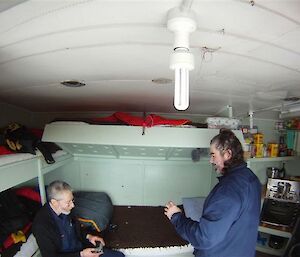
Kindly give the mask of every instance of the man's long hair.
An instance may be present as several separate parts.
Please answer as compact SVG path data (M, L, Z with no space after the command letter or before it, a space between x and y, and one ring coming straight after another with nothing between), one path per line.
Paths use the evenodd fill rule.
M219 134L217 135L211 140L210 145L214 144L216 148L220 151L222 157L226 150L230 150L231 152L231 158L228 160L224 162L224 167L223 171L225 175L228 170L229 170L244 163L244 152L241 144L239 140L231 130L227 129L221 129Z

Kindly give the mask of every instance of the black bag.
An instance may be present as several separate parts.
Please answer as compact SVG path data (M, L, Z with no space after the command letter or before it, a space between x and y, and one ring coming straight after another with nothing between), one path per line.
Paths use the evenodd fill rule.
M79 220L80 224L89 229L99 232L103 231L108 225L111 219L113 211L113 206L110 197L106 193L102 192L86 192L81 191L81 192L74 192L75 202L75 206L72 210L73 215Z
M49 143L41 142L41 140L29 130L24 126L17 123L12 123L7 126L7 127L4 132L4 142L6 147L11 150L15 152L22 153L30 153L35 155L36 153L36 149L39 149L42 154L43 154L45 161L49 164L51 164L55 162L49 149Z
M35 155L35 152L36 146L39 140L35 135L28 130L27 131L26 127L16 123L12 123L7 126L7 127L4 132L4 140L5 144L8 148L9 149L15 152L26 153L30 153Z
M23 229L29 222L29 218L26 212L26 209L18 199L14 192L9 189L0 193L0 240L1 246L6 238L11 234Z

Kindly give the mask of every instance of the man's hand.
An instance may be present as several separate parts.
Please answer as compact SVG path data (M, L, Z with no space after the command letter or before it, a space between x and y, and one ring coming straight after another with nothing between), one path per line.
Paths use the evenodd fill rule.
M89 234L88 234L86 238L90 241L89 242L96 246L96 242L99 241L104 247L105 245L104 239L98 236L93 235Z
M180 208L179 208L171 201L167 203L165 209L164 208L165 212L164 213L169 219L170 220L173 214L180 212L182 212Z
M94 253L94 248L87 248L85 249L80 252L80 256L83 257L99 257L101 254L102 256L102 254L95 252Z

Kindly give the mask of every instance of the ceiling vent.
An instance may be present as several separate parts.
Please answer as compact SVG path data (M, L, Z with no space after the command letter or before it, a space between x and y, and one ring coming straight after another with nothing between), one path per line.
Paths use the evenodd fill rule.
M287 97L283 99L284 101L289 102L296 102L300 100L300 98L298 97Z
M172 83L172 80L167 78L155 78L157 79L152 79L152 82L156 84L168 84Z
M59 82L63 85L67 87L73 87L73 88L86 86L86 83L82 81L72 80L67 80Z

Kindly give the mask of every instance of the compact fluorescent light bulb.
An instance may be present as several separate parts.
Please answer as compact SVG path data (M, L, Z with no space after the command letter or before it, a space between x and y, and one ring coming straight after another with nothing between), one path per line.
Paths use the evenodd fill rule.
M188 108L189 104L189 71L187 68L181 67L177 67L179 68L175 68L175 84L174 101L174 105L177 110L185 110Z
M189 70L195 69L194 68L194 59L193 55L186 50L182 51L183 50L177 50L171 55L170 68L170 69L175 70L175 84L174 101L174 105L177 110L186 110L189 106Z
M196 19L196 15L191 9L183 10L178 7L170 9L168 13L168 18L167 27L170 31L174 32L175 37L174 42L174 51L171 57L170 65L170 69L175 70L175 84L174 105L177 110L186 110L189 105L189 70L194 69L194 59L193 55L189 51L189 34L197 29L197 24Z

